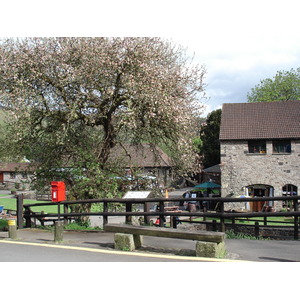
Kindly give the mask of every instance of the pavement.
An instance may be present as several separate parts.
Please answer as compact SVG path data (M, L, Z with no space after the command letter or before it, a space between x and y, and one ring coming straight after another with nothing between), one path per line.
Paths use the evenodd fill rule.
M270 262L300 262L300 241L288 240L259 240L237 239L226 239L227 259L235 261ZM87 232L73 231L64 231L62 244L74 247L82 247L96 249L102 249L114 251L114 237L113 233L102 231ZM136 252L170 254L172 255L195 256L195 241L174 239L151 237L144 236L143 248ZM26 228L17 231L18 242L37 243L47 245L58 244L54 242L54 232L35 228ZM9 241L8 232L0 232L0 241Z
M226 239L227 259L233 261L268 262L300 262L300 241L290 240L260 240L238 239ZM74 247L82 247L96 249L102 249L114 251L114 234L103 231L64 231L62 244ZM195 255L195 241L174 239L151 237L144 236L144 247L136 252L157 253L176 255L189 257ZM57 244L54 241L54 231L44 230L33 228L26 228L17 230L17 236L19 242L37 243L47 245ZM125 222L125 217L109 217L109 224L118 224ZM102 227L102 217L91 217L91 224ZM0 241L9 241L8 232L0 232Z

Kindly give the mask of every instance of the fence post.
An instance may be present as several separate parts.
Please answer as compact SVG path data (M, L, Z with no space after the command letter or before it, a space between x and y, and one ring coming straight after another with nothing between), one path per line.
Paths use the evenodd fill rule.
M220 205L221 216L220 219L220 230L221 232L225 232L225 224L223 215L224 213L224 202L222 201L221 200Z
M177 229L177 220L178 220L176 216L172 216L170 217L172 220L172 228Z
M162 227L164 227L165 216L164 215L160 215L159 218L160 222L159 226ZM164 213L164 201L159 201L159 211L163 213Z
M58 220L58 221L55 222L54 233L54 241L57 242L62 242L63 240L63 229L64 229L63 225L63 221Z
M255 236L258 240L259 238L259 223L257 220L255 223Z
M64 214L68 214L68 204L63 204L64 212ZM68 216L64 216L64 225L67 225L68 223Z
M25 219L25 227L27 228L31 228L31 220L30 213L30 209L29 207L25 207L24 217Z
M218 221L214 220L212 222L212 231L217 231L217 222Z
M203 201L203 213L206 213L207 211L207 202L205 201ZM204 221L206 221L206 217L204 215L203 220Z
M17 197L17 225L18 229L22 229L23 227L23 201L24 195L22 194L18 194Z
M130 202L126 202L126 212L132 212L132 203ZM126 224L132 223L132 216L127 216L125 217L126 219Z
M299 228L298 229L299 223L298 225L299 221L298 218L299 218L296 214L294 217L294 240L298 240ZM294 202L294 210L295 212L298 211L298 199L293 200Z
M105 200L103 203L103 212L108 212L108 204ZM104 225L108 224L108 217L107 215L103 215L103 228L104 226Z
M150 203L148 202L144 202L144 212L150 212ZM148 225L149 223L150 225L150 216L146 215L144 215L144 223Z

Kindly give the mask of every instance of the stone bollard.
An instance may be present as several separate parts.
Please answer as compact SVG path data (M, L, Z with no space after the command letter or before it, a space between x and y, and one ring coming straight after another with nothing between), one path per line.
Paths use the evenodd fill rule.
M14 219L9 219L8 222L8 232L9 238L10 238L14 240L18 239L17 238L17 231L16 220Z
M133 251L135 250L135 246L134 239L133 235L131 234L115 233L114 237L115 245L115 249L119 250L128 251Z
M57 221L55 222L54 235L54 241L57 242L62 242L63 240L63 228L64 230L63 225L64 227L63 221Z
M219 258L225 258L226 256L226 249L225 244L224 242L216 243L212 242L208 242L198 241L196 244L196 256L199 257Z

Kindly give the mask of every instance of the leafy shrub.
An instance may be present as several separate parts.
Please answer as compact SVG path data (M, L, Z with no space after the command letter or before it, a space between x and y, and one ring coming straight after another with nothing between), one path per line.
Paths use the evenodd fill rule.
M8 227L8 223L7 220L0 220L0 231L6 231Z
M249 234L239 233L235 233L232 229L227 231L226 232L226 237L229 239L251 239L253 240L258 239L254 236L248 235Z

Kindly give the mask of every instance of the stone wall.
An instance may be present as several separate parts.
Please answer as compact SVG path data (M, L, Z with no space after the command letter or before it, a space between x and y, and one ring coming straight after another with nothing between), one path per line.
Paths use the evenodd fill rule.
M266 153L260 154L256 154L248 153L248 141L231 141L221 142L221 159L222 181L222 196L226 197L230 196L235 197L245 194L245 187L257 184L273 186L274 190L273 196L282 196L282 187L287 184L292 184L300 188L300 141L291 141L291 153L283 154L277 154L273 153L272 145L272 141L266 141L267 150ZM233 208L240 208L241 204L237 203L235 205L231 204Z
M290 227L285 227L265 226L261 225L260 227L259 225L259 238L264 238L279 240L290 240L294 239L294 229ZM232 231L236 234L241 234L248 235L254 237L255 237L255 226L253 225L247 225L229 224L225 224L225 231ZM212 231L213 229L213 224L207 224L206 226L206 230L208 231ZM217 223L217 231L221 231L220 224L220 223Z
M32 175L24 175L23 173L13 172L9 172L5 171L4 173L3 171L3 186L0 187L3 189L9 190L12 189L29 189L30 185L30 183L32 180ZM11 173L15 174L13 175L15 176L11 176Z

